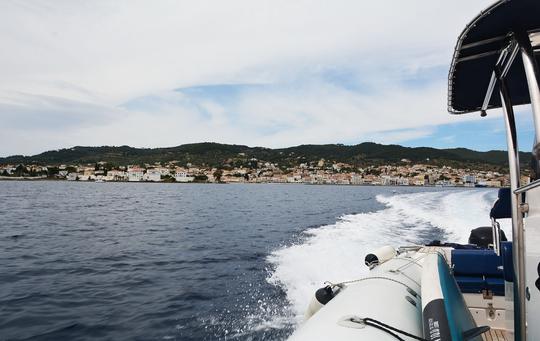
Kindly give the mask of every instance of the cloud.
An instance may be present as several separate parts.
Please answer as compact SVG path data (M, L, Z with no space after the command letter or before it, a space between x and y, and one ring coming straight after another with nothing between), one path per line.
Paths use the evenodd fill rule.
M367 136L367 141L373 141L382 142L386 144L393 144L416 139L425 138L431 136L436 131L432 126L428 127L425 127L409 129L402 129L398 130L377 132Z
M225 85L180 89L133 100L125 105L146 128L154 126L152 130L162 132L154 137L148 136L143 140L150 145L171 144L187 142L196 137L201 141L216 141L230 143L243 143L273 147L281 147L305 143L356 143L368 140L386 143L394 143L430 135L434 130L432 125L452 122L456 118L446 114L444 103L445 93L437 82L429 86L401 88L400 84L393 85L387 84L382 88L365 93L352 90L348 86L338 85L328 81L323 78L268 85ZM165 125L177 134L163 132ZM475 119L471 116L460 117L461 121ZM141 133L138 143L143 138ZM126 126L133 126L133 122Z
M441 141L447 143L455 143L456 139L456 136L454 135L447 135L449 136L444 136L438 139Z
M100 104L59 97L20 93L5 93L0 96L0 113L2 113L2 127L5 129L17 129L29 131L47 131L54 129L59 131L83 125L92 126L97 126L105 124L114 113L119 111L118 109L104 106Z
M411 136L427 135L431 126L451 121L446 112L446 74L456 37L469 19L488 5L489 0L467 1L340 1L163 1L151 3L144 1L36 1L0 3L0 35L4 51L0 56L0 119L5 123L0 128L0 154L31 153L78 144L127 144L139 146L159 146L201 141L213 141L269 146L281 146L303 143L358 142L371 138L384 142L399 142ZM40 132L39 144L23 138L30 130Z

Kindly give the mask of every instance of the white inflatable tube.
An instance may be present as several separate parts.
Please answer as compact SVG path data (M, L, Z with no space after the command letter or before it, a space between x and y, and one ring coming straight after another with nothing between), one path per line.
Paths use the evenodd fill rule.
M386 246L379 248L372 252L366 255L365 259L365 263L370 269L391 259L397 255L397 252L394 247L390 246Z
M290 340L306 340L314 341L318 340L395 341L393 336L372 326L361 323L363 318L371 318L382 322L409 333L420 336L422 335L422 316L420 290L422 267L417 263L424 254L410 252L387 260L370 271L369 275L357 281L345 284L339 293L310 318L291 336Z

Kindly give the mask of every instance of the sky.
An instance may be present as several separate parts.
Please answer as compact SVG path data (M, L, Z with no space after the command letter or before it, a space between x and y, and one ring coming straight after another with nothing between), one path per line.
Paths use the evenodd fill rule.
M500 111L490 111L488 117L481 118L476 114L455 116L447 113L447 74L456 39L467 23L491 2L486 0L382 0L376 1L354 0L297 0L194 1L83 0L27 1L0 0L0 156L19 154L27 155L74 146L128 145L136 147L162 147L208 141L270 147L332 143L354 144L367 141L442 148L461 147L483 150L505 149L504 125ZM532 143L531 113L518 109L517 118L521 133L520 148L528 151Z

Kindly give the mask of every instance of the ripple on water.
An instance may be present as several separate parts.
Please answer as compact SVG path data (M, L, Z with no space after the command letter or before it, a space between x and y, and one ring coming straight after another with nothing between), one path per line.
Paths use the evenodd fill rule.
M384 209L388 205L375 199L380 194L392 195L392 189L369 187L250 185L135 184L123 183L98 184L77 182L46 182L0 182L0 210L2 218L0 236L0 328L3 339L14 340L277 340L286 338L296 326L297 302L300 307L304 303L300 298L306 278L324 277L289 251L296 246L296 250L334 250L331 245L340 239L328 239L329 248L309 248L310 238L318 236L312 231L325 231L347 214L372 212ZM426 190L403 188L404 194ZM353 254L353 249L342 249L344 256ZM328 271L328 266L318 266L319 271ZM353 231L354 218L348 223ZM325 261L332 262L331 255Z

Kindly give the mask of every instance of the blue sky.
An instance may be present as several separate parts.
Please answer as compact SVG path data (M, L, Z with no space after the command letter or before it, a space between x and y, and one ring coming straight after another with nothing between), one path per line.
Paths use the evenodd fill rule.
M406 2L395 0L367 1L343 0L247 1L166 1L154 2L119 0L107 2L29 0L24 2L0 2L0 36L4 51L0 56L0 156L35 153L78 145L129 145L137 147L159 147L206 141L270 147L283 147L308 143L337 143L352 144L368 141L443 148L462 147L485 150L506 148L501 113L495 111L482 120L478 115L452 116L446 112L447 72L457 37L468 22L492 1L486 0L411 0ZM522 132L521 149L528 150L532 143L531 121L526 113L519 113L517 122Z
M493 150L507 150L506 142L505 127L503 119L500 115L492 119L489 116L480 120L471 122L445 124L436 126L432 135L421 138L408 140L401 144L408 146L431 146L437 148L443 148L466 147L474 146L473 149L484 151ZM516 119L518 134L518 145L521 151L531 151L534 141L534 131L532 118L532 114L528 111L521 111L516 114Z

